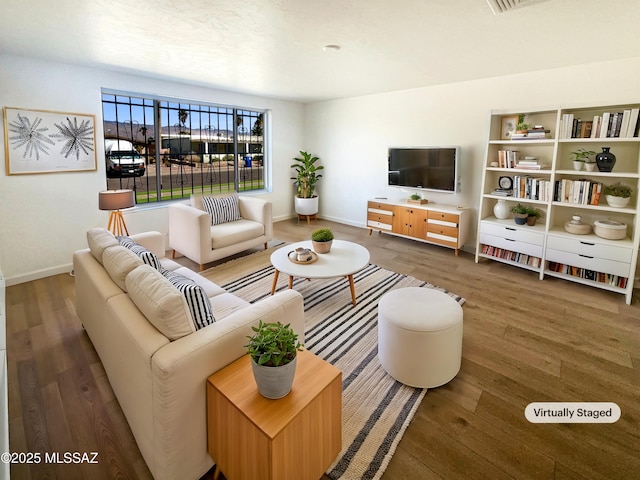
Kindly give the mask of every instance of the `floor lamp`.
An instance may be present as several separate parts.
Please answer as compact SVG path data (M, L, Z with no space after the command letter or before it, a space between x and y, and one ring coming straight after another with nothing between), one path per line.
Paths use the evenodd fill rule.
M122 189L118 190L108 190L99 192L99 210L111 211L108 224L108 229L115 235L119 236L124 234L129 235L121 209L133 207L135 204L134 192L130 189Z

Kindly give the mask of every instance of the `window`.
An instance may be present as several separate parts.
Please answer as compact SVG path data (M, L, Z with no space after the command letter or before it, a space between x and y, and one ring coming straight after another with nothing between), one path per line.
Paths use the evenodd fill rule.
M135 97L113 93L103 92L102 98L107 185L109 189L134 189L137 204L190 197L192 193L218 193L266 189L265 178L266 163L264 137L265 112L234 107L190 103L147 97Z

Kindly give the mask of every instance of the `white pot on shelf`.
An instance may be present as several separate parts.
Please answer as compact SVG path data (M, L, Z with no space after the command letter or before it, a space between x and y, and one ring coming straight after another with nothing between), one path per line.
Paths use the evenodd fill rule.
M511 210L509 206L505 200L499 199L495 205L494 204L493 210L495 217L499 219L506 219L510 218L511 214Z
M623 197L614 196L610 195L605 195L606 199L609 206L616 208L622 208L626 207L629 203L630 199L630 197L625 198Z

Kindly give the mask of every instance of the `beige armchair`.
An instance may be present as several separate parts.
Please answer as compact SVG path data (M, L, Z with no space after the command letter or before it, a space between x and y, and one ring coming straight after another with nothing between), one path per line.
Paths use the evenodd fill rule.
M263 243L265 250L272 239L273 226L272 221L272 204L267 201L253 197L239 196L239 206L240 220L213 225L211 215L205 211L201 195L191 195L190 205L180 203L169 206L169 244L175 258L176 254L180 254L199 264L200 271L204 270L204 265L214 261L254 247Z

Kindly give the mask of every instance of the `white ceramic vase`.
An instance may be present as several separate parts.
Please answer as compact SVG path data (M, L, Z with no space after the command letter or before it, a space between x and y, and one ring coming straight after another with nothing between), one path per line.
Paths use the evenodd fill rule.
M496 218L501 219L505 219L509 218L511 214L511 210L509 206L505 200L499 199L494 206L493 211Z

